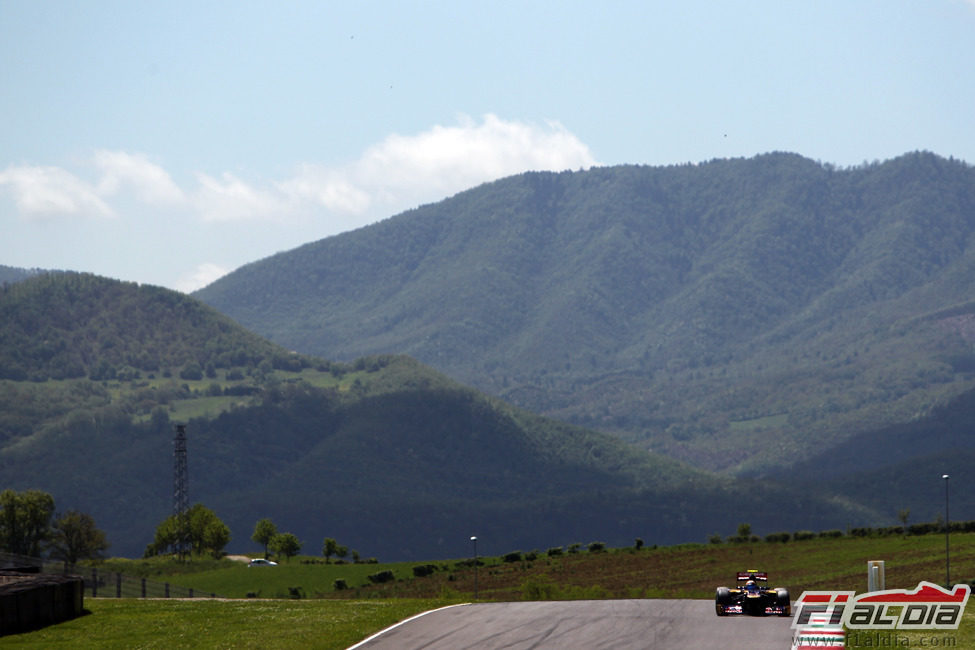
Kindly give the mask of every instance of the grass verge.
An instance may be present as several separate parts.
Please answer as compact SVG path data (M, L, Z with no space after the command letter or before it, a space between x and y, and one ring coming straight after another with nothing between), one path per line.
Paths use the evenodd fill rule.
M168 600L102 599L86 599L85 608L90 613L73 620L32 632L4 637L0 641L2 647L47 648L149 649L158 648L310 648L328 650L347 648L386 627L420 612L451 604L444 601L422 600L385 600L351 601L321 600Z

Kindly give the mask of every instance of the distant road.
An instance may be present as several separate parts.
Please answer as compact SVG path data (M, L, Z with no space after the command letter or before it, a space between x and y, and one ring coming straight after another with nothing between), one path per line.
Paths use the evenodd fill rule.
M357 650L424 650L501 649L511 650L544 649L667 649L737 648L788 650L792 643L791 617L716 617L712 601L692 600L635 600L562 601L479 603L450 607L423 614L391 628L353 647Z

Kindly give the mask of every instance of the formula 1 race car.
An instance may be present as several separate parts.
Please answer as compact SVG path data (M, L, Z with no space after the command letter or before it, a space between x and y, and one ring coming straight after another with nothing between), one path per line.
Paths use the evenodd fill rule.
M715 599L715 611L718 616L737 614L760 616L770 615L791 616L790 596L787 589L779 587L769 589L767 573L751 570L737 573L736 588L717 587Z

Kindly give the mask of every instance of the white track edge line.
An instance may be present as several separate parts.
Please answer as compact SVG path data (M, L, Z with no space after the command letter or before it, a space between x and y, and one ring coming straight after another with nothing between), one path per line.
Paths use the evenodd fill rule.
M461 603L450 605L435 609L422 612L390 626L347 648L347 650L355 650L386 633L398 627L428 614L456 607L469 605L472 603Z

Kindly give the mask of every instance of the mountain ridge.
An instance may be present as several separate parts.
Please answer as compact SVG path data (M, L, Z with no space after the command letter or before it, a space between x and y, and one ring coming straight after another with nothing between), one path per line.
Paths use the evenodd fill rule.
M838 443L856 432L903 420L972 388L971 343L957 326L931 315L954 310L960 319L971 316L975 257L975 172L968 164L917 151L889 161L842 170L786 153L671 167L622 166L575 172L531 172L495 181L352 232L321 240L247 265L194 294L250 328L287 347L336 359L390 352L409 354L465 383L546 415L609 432L701 467L731 473L774 470L811 451L811 438ZM768 434L782 442L776 448L763 443Z

